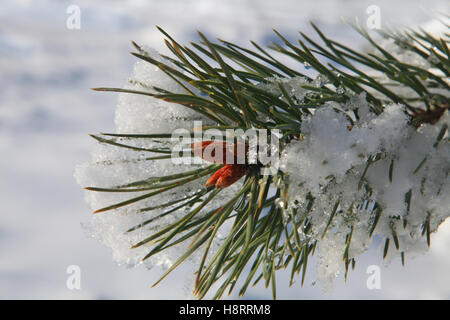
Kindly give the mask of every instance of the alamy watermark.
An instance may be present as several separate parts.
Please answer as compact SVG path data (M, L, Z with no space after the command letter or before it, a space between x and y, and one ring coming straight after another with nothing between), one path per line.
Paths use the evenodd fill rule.
M70 290L80 290L81 288L81 268L77 265L69 265L66 270L66 273L69 274L66 281L66 287Z
M72 30L77 30L81 29L81 10L79 6L77 5L69 5L66 10L66 13L69 15L66 20L66 25L67 29Z
M367 278L366 285L369 290L373 290L375 289L380 290L381 288L381 271L379 266L375 265L371 265L367 267L366 272L366 273L371 275Z
M372 30L374 29L378 30L381 29L381 10L379 6L375 5L371 5L367 7L366 12L368 16L366 23L367 28Z
M261 170L265 172L273 173L278 171L280 160L279 138L282 135L278 129L273 129L269 130L265 129L250 128L245 131L242 129L226 129L225 131L212 128L202 131L203 126L201 121L194 121L194 130L193 135L188 129L177 129L172 132L171 140L173 145L171 158L173 163L178 164L202 164L204 159L210 162L228 164L258 165L271 170Z

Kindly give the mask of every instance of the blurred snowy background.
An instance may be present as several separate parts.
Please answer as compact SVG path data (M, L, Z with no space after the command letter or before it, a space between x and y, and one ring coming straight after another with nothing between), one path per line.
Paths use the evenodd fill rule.
M368 17L366 10L369 5L379 5L382 25L389 24L398 26L426 24L438 12L448 13L448 0L407 1L373 0L318 0L314 1L284 0L272 1L238 0L217 1L213 0L184 1L180 0L64 1L58 0L0 0L0 299L41 299L190 299L182 272L176 272L156 288L149 287L163 271L156 268L149 271L142 268L128 270L113 263L108 249L86 235L79 224L90 219L91 212L83 198L83 192L72 177L75 165L88 161L94 142L86 134L114 130L114 113L117 95L91 92L88 88L96 86L122 86L129 75L136 60L128 52L132 49L130 39L165 52L161 35L153 26L160 25L181 43L198 39L195 30L200 30L211 38L219 37L245 46L250 39L264 45L275 39L271 29L275 28L293 39L298 30L311 32L308 21L313 20L329 35L356 48L363 46L361 38L342 24L340 17L358 18L364 24ZM343 299L450 298L450 224L448 220L432 238L432 247L427 255L407 260L404 269L398 258L387 268L383 266L378 248L374 247L361 257L345 285L342 276L337 277L333 293L325 294L319 285L314 285L313 262L303 288L297 283L288 289L289 272L279 273L277 281L279 299ZM381 269L381 290L369 290L366 285L368 265L379 265ZM81 269L81 290L69 290L66 285L68 265L78 265ZM77 5L81 11L81 28L70 30L66 25L68 5ZM246 298L269 299L270 293L262 284L248 291Z

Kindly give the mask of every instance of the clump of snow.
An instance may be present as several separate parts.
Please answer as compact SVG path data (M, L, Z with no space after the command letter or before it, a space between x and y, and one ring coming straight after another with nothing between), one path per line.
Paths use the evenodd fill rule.
M429 219L430 232L436 231L438 227L450 214L450 198L449 194L450 148L448 141L448 132L436 146L436 140L442 128L450 126L450 117L447 111L436 124L425 124L416 131L409 123L403 105L393 104L386 106L383 113L377 116L368 112L368 102L356 96L360 104L358 110L366 110L365 115L352 124L344 111L340 111L328 105L318 108L315 113L302 121L302 139L293 141L286 147L282 154L281 169L289 175L290 206L296 208L298 219L304 221L306 216L313 225L307 236L311 242L316 241L320 258L317 275L328 287L331 281L344 266L343 257L346 236L352 231L348 259L354 258L365 251L371 243L370 232L377 209L372 208L375 201L382 214L373 233L391 239L388 260L402 252L409 257L427 249L425 229ZM334 205L339 199L339 207L326 234L322 239ZM310 197L314 197L314 205L308 213L305 208ZM351 110L354 99L341 109ZM398 238L399 250L394 247L394 235ZM301 224L298 232L304 232ZM368 165L368 158L373 162Z
M423 123L417 130L411 123L403 104L385 104L382 114L376 115L367 100L365 93L357 94L342 91L332 86L338 94L347 94L350 98L346 103L328 102L311 111L311 115L303 117L301 127L301 136L287 145L282 153L281 170L288 175L289 187L289 199L288 208L294 209L300 237L310 243L316 243L319 256L317 275L326 288L330 287L334 278L345 268L345 259L348 263L368 249L374 234L383 239L380 250L384 253L385 239L389 239L390 246L386 258L388 262L397 256L411 257L428 249L427 234L435 232L443 221L450 215L449 175L450 167L450 150L448 128L450 124L450 117L448 109L436 124ZM275 78L268 79L263 89L282 97L277 81L288 87L291 98L300 100L312 93L299 86L306 84L317 87L328 86L328 81L319 77L311 81L300 77L282 81ZM402 62L415 65L437 74L432 62L402 47L391 39L381 40L383 48ZM417 96L410 88L392 85L391 90L402 96ZM384 83L392 83L392 79L379 72L372 72L371 76ZM441 88L430 88L430 92L448 96L448 91ZM306 222L310 225L305 233ZM380 93L370 92L376 97ZM331 212L337 204L336 212ZM445 136L439 136L444 130ZM309 207L312 198L313 206Z
M206 117L200 117L195 111L184 106L156 99L149 96L133 94L120 94L118 104L116 110L116 129L118 133L156 133L171 132L176 129L181 128L192 129L192 124L194 120L203 120L205 124L210 122ZM174 93L186 93L182 87L156 66L140 59L135 65L133 74L124 88L134 90L152 93L157 93L154 87L161 88ZM150 48L144 48L144 52L155 60L160 61L174 68L177 68L171 62L163 58L154 50Z

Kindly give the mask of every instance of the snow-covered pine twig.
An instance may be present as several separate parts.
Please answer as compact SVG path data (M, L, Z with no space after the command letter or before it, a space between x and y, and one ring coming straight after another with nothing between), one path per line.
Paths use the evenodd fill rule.
M262 280L276 298L276 270L291 266L291 284L298 275L304 283L309 256L319 254L318 278L329 284L339 271L354 267L358 256L370 247L372 236L377 235L383 238L383 258L400 256L403 263L407 256L426 250L430 243L430 236L450 214L449 183L449 73L448 24L442 23L445 30L439 38L424 31L380 32L385 39L373 39L365 29L354 27L373 47L370 53L362 53L327 37L313 24L321 43L303 34L295 45L275 31L281 42L272 44L269 48L301 63L299 68L289 67L253 41L254 50L223 41L211 42L200 33L201 42L183 47L159 27L173 56L167 57L133 43L137 51L134 55L141 60L124 88L98 88L94 90L120 92L116 116L117 132L92 135L100 144L92 163L77 167L76 177L80 184L88 187L87 200L97 212L88 226L91 233L113 249L114 260L134 266L142 261L149 266L164 265L167 269L162 279L187 259L197 268L193 288L195 295L202 299L215 283L220 283L213 298L219 298L240 286L239 294L243 295L249 286ZM219 161L202 162L198 164L174 164L171 154L171 132L181 127L193 132L193 121L203 121L203 129L214 128L226 136L226 129L280 129L281 170L273 172L260 163L238 167ZM303 65L319 74L313 78L302 73ZM210 141L194 145L203 150Z

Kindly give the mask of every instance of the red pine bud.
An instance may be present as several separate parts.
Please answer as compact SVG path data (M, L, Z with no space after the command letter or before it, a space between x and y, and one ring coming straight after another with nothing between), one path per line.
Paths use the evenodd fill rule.
M225 170L228 165L227 165L214 172L207 181L205 185L207 187L209 187L215 185L217 181L221 176L222 174Z
M233 184L248 173L248 168L244 165L232 165L228 164L223 167L215 172L208 180L205 185L208 187L214 185L218 188L225 188Z

